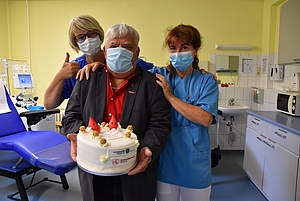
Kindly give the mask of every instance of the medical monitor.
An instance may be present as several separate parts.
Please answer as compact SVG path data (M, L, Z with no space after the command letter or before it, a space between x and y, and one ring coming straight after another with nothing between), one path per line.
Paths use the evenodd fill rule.
M30 88L34 88L34 84L32 74L30 73L13 73L14 87L18 89Z

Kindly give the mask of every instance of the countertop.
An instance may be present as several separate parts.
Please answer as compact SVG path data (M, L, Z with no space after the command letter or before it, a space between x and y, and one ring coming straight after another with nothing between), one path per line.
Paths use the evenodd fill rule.
M247 110L247 113L251 115L261 119L265 121L275 125L300 136L300 117L297 117L286 114L276 111L253 111Z

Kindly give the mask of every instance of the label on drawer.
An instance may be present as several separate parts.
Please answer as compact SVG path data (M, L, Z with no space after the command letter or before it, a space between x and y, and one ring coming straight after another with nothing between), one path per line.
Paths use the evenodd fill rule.
M247 127L248 127L252 129L265 136L267 135L267 131L268 123L256 117L249 115L248 114L247 121Z
M283 129L277 126L270 124L268 126L268 136L271 140L285 148L298 155L300 155L300 137L297 135Z

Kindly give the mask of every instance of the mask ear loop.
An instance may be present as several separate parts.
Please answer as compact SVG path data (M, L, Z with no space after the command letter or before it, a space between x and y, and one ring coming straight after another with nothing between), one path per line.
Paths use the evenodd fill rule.
M138 58L132 65L132 66L136 65Z
M132 65L132 66L136 65L138 58L136 60ZM137 48L134 52L133 50L133 56L134 54L137 50Z

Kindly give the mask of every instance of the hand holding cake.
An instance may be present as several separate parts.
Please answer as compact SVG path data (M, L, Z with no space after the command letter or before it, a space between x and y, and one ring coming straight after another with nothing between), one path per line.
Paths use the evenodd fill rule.
M71 143L71 147L70 154L72 159L76 162L77 160L77 134L68 134L67 137L69 139Z
M138 154L138 163L135 167L135 168L130 171L129 171L128 175L133 175L137 174L146 170L150 162L151 162L152 154L151 150L147 147L143 147Z

